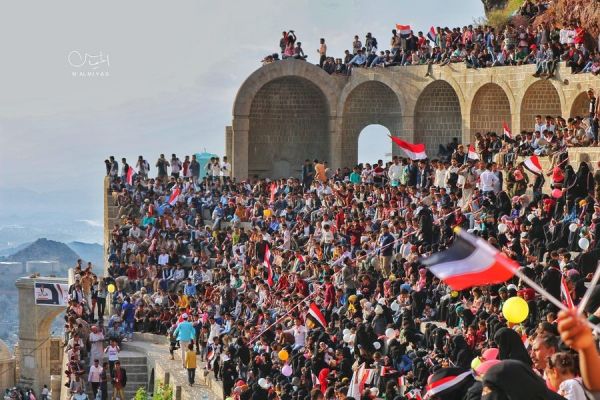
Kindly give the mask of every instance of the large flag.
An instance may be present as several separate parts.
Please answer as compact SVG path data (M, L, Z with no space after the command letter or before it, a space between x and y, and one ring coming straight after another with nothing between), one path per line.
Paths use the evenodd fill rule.
M427 385L427 393L425 394L425 398L430 398L433 396L435 396L443 391L461 383L465 379L472 376L472 371L470 370L457 375L446 374L446 376L438 380Z
M375 374L375 369L369 369L365 368L365 363L362 363L358 369L354 371L352 378L349 385L348 391L345 397L352 397L356 399L360 399L363 392L366 384L370 384Z
M272 266L273 256L267 243L265 250L264 259L264 264L267 270L267 283L271 288L274 284L273 275L273 271Z
M411 27L410 25L406 25L396 24L397 33L401 36L406 38L407 37L408 37L411 31Z
M461 290L475 286L495 284L507 281L514 275L514 271L518 268L518 264L493 247L486 241L472 235L461 229L457 229L457 236L452 246L443 252L439 252L421 260L435 276L442 280L454 290Z
M512 133L507 123L504 120L503 125L503 132L504 136L505 136L512 140Z
M470 144L467 157L469 159L475 160L479 160L480 159L479 155L475 150L475 148L473 144Z
M327 327L327 321L325 317L322 313L319 307L318 307L315 302L311 303L308 311L307 318L311 319L314 323L318 324L325 328Z
M405 141L397 137L390 136L393 142L399 146L404 152L408 157L414 160L426 159L427 157L424 144L413 144Z
M169 198L168 203L172 206L174 206L176 203L178 198L181 193L181 189L178 187L174 187L176 188L173 188L172 192Z
M134 170L131 166L128 166L128 167L126 178L128 186L133 184L133 180Z
M543 169L540 162L538 157L535 155L533 155L524 160L524 164L525 168L526 168L533 173L537 175L539 175L543 173Z
M566 307L570 309L575 307L575 306L568 288L566 280L564 276L565 275L561 275L561 301Z
M427 37L432 41L434 46L435 46L436 41L438 36L434 27L435 26L431 26L427 34Z

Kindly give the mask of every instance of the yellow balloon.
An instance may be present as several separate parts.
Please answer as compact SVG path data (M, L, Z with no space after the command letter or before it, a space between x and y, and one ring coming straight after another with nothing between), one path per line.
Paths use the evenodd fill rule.
M457 298L459 296L459 292L455 290L452 290L450 294L451 296L451 298Z
M289 358L289 355L287 351L285 350L281 350L280 352L279 350L278 356L280 360L285 361Z
M110 293L114 293L116 289L114 284L109 284L107 287L108 292Z
M272 212L271 211L270 209L265 209L263 212L263 216L266 218L270 217Z
M472 360L471 365L471 369L475 370L479 367L481 363L481 359L478 357L476 357Z
M505 318L508 322L516 324L520 323L526 319L529 313L529 309L528 304L523 298L519 297L510 297L504 304L502 308L502 312Z

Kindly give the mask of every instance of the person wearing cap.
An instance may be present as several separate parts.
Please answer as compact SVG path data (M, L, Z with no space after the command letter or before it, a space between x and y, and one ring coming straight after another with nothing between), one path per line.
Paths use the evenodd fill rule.
M191 322L189 322L189 317L187 313L183 313L182 316L183 321L179 323L173 334L179 342L180 346L180 354L183 368L186 368L186 353L188 346L192 343L195 338L196 334L195 328Z

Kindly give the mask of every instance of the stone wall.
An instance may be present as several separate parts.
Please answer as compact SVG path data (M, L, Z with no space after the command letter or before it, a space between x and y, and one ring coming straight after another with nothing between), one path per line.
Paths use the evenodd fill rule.
M586 90L590 87L598 89L600 80L590 74L571 74L563 63L558 67L555 79L543 80L532 76L535 66L501 67L474 70L457 63L442 67L413 66L372 69L355 69L351 77L331 76L312 64L297 60L286 60L263 66L249 76L239 89L233 108L233 118L226 151L231 156L235 178L243 179L253 175L276 177L298 176L301 163L306 157L327 160L332 167L351 166L357 162L358 136L363 128L371 124L380 124L389 129L391 134L416 143L425 143L430 157L437 157L438 147L456 137L464 143L470 143L475 132L500 131L505 121L514 133L533 129L535 115L585 115L587 111ZM395 147L392 153L400 154Z

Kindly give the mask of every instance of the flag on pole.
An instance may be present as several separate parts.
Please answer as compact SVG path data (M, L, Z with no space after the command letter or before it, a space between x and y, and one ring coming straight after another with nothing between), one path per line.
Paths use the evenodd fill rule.
M174 206L176 203L178 198L181 193L181 189L178 187L174 187L169 198L168 203L172 206Z
M372 379L374 375L374 369L369 369L365 368L365 363L364 363L356 370L355 370L351 379L346 397L352 397L356 399L360 399L363 392L366 384L370 384Z
M295 252L296 258L299 262L304 263L305 263L305 260L303 256L300 252L296 252L296 254Z
M133 184L133 180L134 170L131 166L128 166L126 177L127 183L128 185L132 185Z
M479 160L480 159L479 155L475 150L475 148L473 144L470 144L467 157L469 159L475 160Z
M566 307L570 309L575 307L574 303L573 301L564 275L561 275L561 301Z
M439 252L420 260L435 276L442 280L454 290L462 290L469 287L501 283L506 281L514 276L514 270L518 268L518 264L493 247L486 241L472 235L461 229L456 229L457 235L453 245L443 252Z
M512 134L510 129L507 123L504 120L503 125L503 132L504 136L505 136L512 140Z
M263 263L265 266L267 270L267 282L270 287L274 285L273 274L272 264L273 260L273 256L267 243L265 250L264 259Z
M312 302L310 305L308 312L307 318L311 319L314 323L318 324L325 328L327 327L327 321L325 317L318 306L317 307L316 303Z
M399 146L410 159L414 160L427 159L427 157L424 144L413 144L405 141L397 137L390 136L393 142Z
M538 157L535 155L533 155L524 160L524 164L525 168L526 168L533 173L537 175L538 175L542 174L543 170L543 169L540 162Z
M438 36L434 27L435 26L431 26L427 34L427 37L434 43L434 47Z
M406 25L396 24L397 33L401 36L405 38L408 37L411 32L412 29L410 25Z

